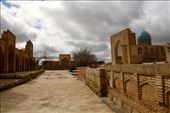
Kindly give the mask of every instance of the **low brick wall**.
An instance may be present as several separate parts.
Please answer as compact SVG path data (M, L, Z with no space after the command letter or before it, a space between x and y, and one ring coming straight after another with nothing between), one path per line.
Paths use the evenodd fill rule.
M0 84L1 82L0 87L0 91L2 91L16 86L26 82L30 80L35 78L40 75L45 71L43 70L36 70L36 71L20 72L18 73L0 74Z
M115 103L116 103L123 109L128 113L170 113L170 64L166 63L167 64L139 64L117 65L111 65L101 69L102 68L79 68L80 72L78 73L78 77L82 79L81 80L85 82L87 86L88 86L99 96L104 96L102 95L108 96L109 99Z
M78 68L78 79L84 81L87 86L96 94L99 96L106 96L107 94L107 88L105 88L107 85L107 80L105 76L105 69L98 68L94 68L84 67L82 68Z
M83 81L85 81L86 69L88 67L78 67L77 70L77 79Z

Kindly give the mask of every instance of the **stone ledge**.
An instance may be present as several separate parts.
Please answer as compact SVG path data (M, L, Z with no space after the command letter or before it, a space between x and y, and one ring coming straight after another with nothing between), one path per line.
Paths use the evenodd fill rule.
M4 74L0 74L0 91L6 90L8 89L16 86L26 82L37 77L38 76L45 71L43 70L38 70L34 71L25 72L11 73L8 74L6 73Z

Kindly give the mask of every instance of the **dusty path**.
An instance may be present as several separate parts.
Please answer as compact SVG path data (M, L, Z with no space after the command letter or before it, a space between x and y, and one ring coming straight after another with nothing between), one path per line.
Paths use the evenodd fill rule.
M1 111L1 113L113 113L113 112L107 105L102 102L100 98L95 95L85 84L80 81L76 80L73 76L69 75L69 73L65 71L46 71L46 72L36 79L24 84L11 89L0 93Z

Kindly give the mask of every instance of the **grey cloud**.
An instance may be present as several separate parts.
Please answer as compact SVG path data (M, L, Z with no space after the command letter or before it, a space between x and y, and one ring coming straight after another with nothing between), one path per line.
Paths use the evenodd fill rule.
M32 41L36 39L37 38L37 34L33 32L32 32L28 34L23 34L25 33L19 34L15 34L15 31L13 32L16 36L16 41L20 43L24 42L28 40L31 40Z
M53 46L50 46L46 44L41 44L39 45L35 45L35 47L36 47L34 52L35 56L45 56L43 55L47 56L54 55L60 52Z
M87 2L89 1L79 2L75 1L71 2L63 2L63 9L59 10L57 8L45 7L40 6L40 9L44 15L44 16L48 17L48 20L53 22L53 26L61 30L64 35L62 35L61 40L65 42L68 46L68 47L72 46L76 48L80 48L85 47L91 49L92 51L100 56L100 59L110 59L110 47L109 49L110 41L110 36L113 34L126 27L131 27L132 31L136 32L136 35L143 30L147 31L151 34L152 38L152 42L155 43L163 44L170 41L170 31L169 33L170 25L170 19L169 4L166 2L159 3L155 2L146 2L148 1L140 2L134 1L126 2L122 2L106 1L108 2L93 1ZM18 40L22 42L30 37L35 37L31 39L34 39L37 37L34 33L32 35L21 32L22 26L16 25L14 29L10 24L5 21L3 17L2 18L3 23L1 22L3 28L10 28L18 34L20 34ZM50 53L54 53L58 51L54 48L45 44L43 45L37 46L37 51L42 51L46 50ZM55 34L59 36L57 33L48 37L55 37ZM44 26L47 23L43 20ZM22 34L26 34L26 36L22 36Z
M75 47L77 49L83 48L87 48L89 50L94 54L96 55L98 60L110 61L111 58L110 53L111 51L108 45L108 43L104 42L97 43L91 42L93 43L81 41L67 41L66 43L71 46Z
M103 51L99 53L96 53L98 60L101 60L109 62L111 61L111 50L109 49L104 51Z
M80 41L79 42L73 41L67 41L66 43L71 46L75 47L77 49L83 48L87 48L88 49L92 51L90 52L96 53L96 52L108 50L108 44L106 43L92 43Z
M154 37L153 42L158 42L160 39L163 42L167 41L167 38L162 38L165 37L169 37L169 34L167 30L169 30L169 21L168 23L169 17L168 5L167 3L163 3L150 15L145 14L144 10L149 3L149 7L156 6L153 2L139 2L135 1L131 2L100 2L94 1L92 2L63 2L64 6L64 10L60 11L58 11L54 9L45 9L41 7L43 12L48 16L53 18L52 19L58 28L59 27L69 36L64 38L69 38L82 40L101 41L109 41L109 37L114 33L126 27L131 27L132 29L135 28L134 30L137 34L144 29L151 33ZM145 21L145 24L135 25L131 24L135 21L140 19ZM153 17L154 19L155 15L158 20L154 21L152 19ZM153 16L149 18L152 20L148 21L148 16ZM77 25L75 26L69 23L73 23ZM158 28L163 25L164 24L163 28ZM162 11L162 7L164 7L163 10L165 11ZM162 37L161 39L159 38Z
M34 32L27 33L26 29L24 29L23 25L16 24L12 23L15 25L11 25L7 20L6 21L2 15L1 17L1 34L4 30L5 31L8 29L14 33L16 37L16 42L19 43L25 42L29 40L33 41L37 38L37 34Z
M165 2L160 2L156 4L153 3L155 2L147 2L142 6L143 8L141 9L145 10L143 14L138 19L133 21L134 22L140 21L138 23L132 24L132 29L138 34L143 30L145 30L149 32L151 34L152 38L152 43L155 44L164 44L168 42L170 42L170 16L169 3Z
M70 38L82 40L86 40L99 41L101 40L106 41L113 31L115 31L126 26L128 26L132 19L137 18L140 16L141 8L140 10L141 5L140 3L136 3L128 4L129 3L124 4L120 4L113 2L65 2L64 5L65 10L60 12L56 10L52 9L42 9L45 14L49 16L52 16L55 24L61 28L64 32L70 36ZM75 26L69 23L73 23L77 25L76 28ZM127 9L122 7L128 7Z

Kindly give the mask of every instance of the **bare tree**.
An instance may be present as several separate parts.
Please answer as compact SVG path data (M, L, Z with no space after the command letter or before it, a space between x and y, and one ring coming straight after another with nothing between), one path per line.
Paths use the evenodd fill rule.
M82 48L78 50L73 52L72 55L73 53L73 58L75 62L77 65L78 66L83 67L84 66L88 66L92 64L96 63L97 59L95 55L90 53L92 52L91 51L85 48Z

